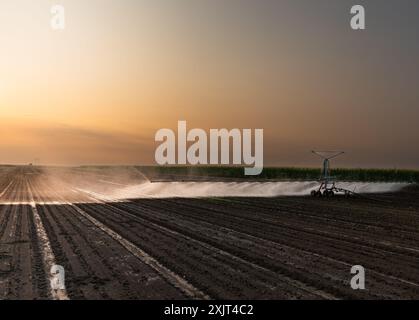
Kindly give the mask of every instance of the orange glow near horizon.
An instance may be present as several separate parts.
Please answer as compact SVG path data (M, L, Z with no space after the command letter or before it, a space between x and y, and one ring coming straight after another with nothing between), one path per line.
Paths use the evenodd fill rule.
M259 3L245 0L191 2L187 1L61 0L66 9L66 30L57 32L49 27L51 0L3 0L0 5L0 35L3 44L0 56L0 115L2 122L0 129L0 163L27 163L38 157L45 164L154 164L154 133L161 128L176 128L177 120L187 120L190 127L211 128L263 128L265 132L265 158L268 165L307 165L314 161L307 152L313 148L344 149L357 156L342 160L342 165L414 167L419 154L409 152L409 145L418 139L416 95L412 92L417 75L407 62L415 60L401 51L393 53L403 58L407 66L399 65L381 53L390 42L381 43L380 33L367 41L368 34L355 35L336 18L347 12L335 4L326 15L323 5L315 6L307 1L306 7L286 0L279 7L276 1L264 0ZM394 157L390 150L398 150L400 158ZM398 117L394 118L394 105L398 105ZM408 48L413 54L417 48Z

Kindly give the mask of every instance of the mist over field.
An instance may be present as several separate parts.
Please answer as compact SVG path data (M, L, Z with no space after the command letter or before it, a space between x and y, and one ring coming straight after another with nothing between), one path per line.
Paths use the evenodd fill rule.
M152 198L195 198L218 197L267 197L290 196L307 196L313 190L318 188L319 182L314 180L310 181L295 181L291 179L287 181L242 181L220 177L208 176L202 176L195 180L189 176L177 175L168 179L166 175L162 175L163 181L155 174L148 176L135 167L28 167L33 170L32 178L35 182L40 181L45 187L37 190L43 194L43 203L66 203L63 199L69 199L73 203L89 203L121 201L129 199ZM338 182L336 187L346 189L360 194L397 192L410 184L406 182L354 182ZM0 197L0 203L14 203L13 197L4 197L9 185ZM2 167L2 174L6 176L9 171L14 172L16 167ZM22 203L29 203L30 199L26 198Z

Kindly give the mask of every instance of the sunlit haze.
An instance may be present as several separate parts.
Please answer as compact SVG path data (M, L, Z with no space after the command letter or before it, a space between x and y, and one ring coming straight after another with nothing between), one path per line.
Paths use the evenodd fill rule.
M42 164L74 165L87 164L154 164L154 133L161 128L176 128L178 120L186 120L191 128L263 128L265 132L265 165L292 166L317 165L319 160L310 154L311 149L332 149L345 150L347 155L335 161L340 166L419 168L419 125L419 92L417 88L419 81L419 3L415 1L357 1L365 6L367 14L367 28L361 32L352 31L349 25L351 1L320 0L316 1L224 0L193 1L183 0L60 0L66 10L66 28L62 31L53 31L50 26L50 8L54 1L40 0L1 0L0 5L0 163L28 163L36 160Z

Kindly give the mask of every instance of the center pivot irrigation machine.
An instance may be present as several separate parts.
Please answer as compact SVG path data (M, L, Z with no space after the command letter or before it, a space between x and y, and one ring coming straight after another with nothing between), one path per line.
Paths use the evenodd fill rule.
M346 152L340 151L312 151L313 154L315 154L323 159L323 166L321 176L319 180L321 186L311 191L311 195L314 196L319 197L323 196L328 197L332 197L336 194L340 193L348 197L355 193L354 192L346 189L336 187L336 178L330 175L330 160L339 156Z

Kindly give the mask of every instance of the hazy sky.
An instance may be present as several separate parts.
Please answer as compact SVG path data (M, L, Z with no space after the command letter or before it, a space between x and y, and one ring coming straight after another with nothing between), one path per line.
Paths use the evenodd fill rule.
M418 0L340 0L75 0L1 0L0 5L0 163L26 163L38 158L45 164L153 164L155 147L154 134L160 128L176 128L177 120L187 120L190 127L211 128L263 128L265 132L265 165L313 165L319 162L308 152L312 149L342 149L349 153L335 165L370 167L419 167L419 6ZM59 3L66 7L66 30L57 32L50 28L50 6ZM350 7L362 3L366 9L366 31L353 31L350 27Z

